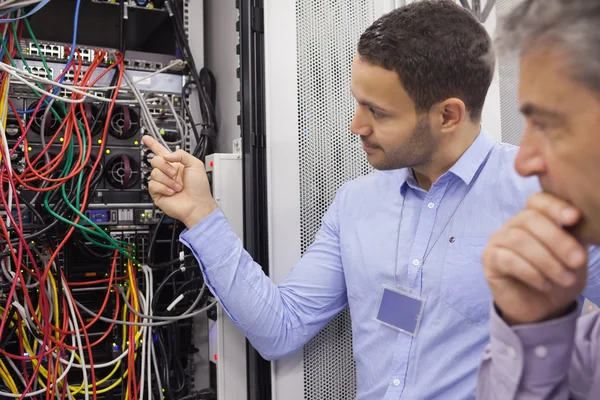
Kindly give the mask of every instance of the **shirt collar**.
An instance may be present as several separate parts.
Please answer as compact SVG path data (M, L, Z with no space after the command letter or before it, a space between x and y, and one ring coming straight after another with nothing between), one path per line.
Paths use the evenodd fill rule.
M449 172L461 179L462 179L465 184L469 185L474 177L477 171L486 158L495 143L494 141L486 131L482 130L475 140L454 165L450 168Z
M469 147L447 173L443 175L440 179L446 175L451 174L461 179L466 185L470 184L477 171L486 158L489 152L496 143L486 131L482 129L480 133ZM398 171L398 178L401 185L401 190L404 191L406 186L418 187L411 168L404 168Z

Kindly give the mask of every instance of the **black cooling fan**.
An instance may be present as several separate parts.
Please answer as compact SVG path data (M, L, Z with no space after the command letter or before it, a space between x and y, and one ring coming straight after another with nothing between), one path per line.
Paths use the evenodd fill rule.
M85 118L90 129L92 128L91 135L94 136L101 132L102 127L103 123L97 123L94 127L94 122L98 119L99 113L99 109L96 105L88 103L83 103L84 114ZM82 119L81 104L76 106L75 116L77 120L85 130L85 125L83 118ZM83 134L86 132L84 131L81 133Z
M139 131L140 125L139 114L133 109L126 106L116 106L114 109L110 119L110 124L109 128L111 135L119 139L128 139L134 136Z
M60 125L59 121L51 111L46 119L44 126L44 136L49 137L53 136ZM42 130L42 123L44 114L46 110L46 104L42 104L35 116L31 127L36 133L41 134ZM37 102L31 105L31 109L35 109L37 106ZM52 108L56 111L56 107Z
M133 187L139 179L139 164L130 156L124 154L122 155L112 157L108 162L106 166L106 170L107 180L110 184L112 186L119 189L128 189Z

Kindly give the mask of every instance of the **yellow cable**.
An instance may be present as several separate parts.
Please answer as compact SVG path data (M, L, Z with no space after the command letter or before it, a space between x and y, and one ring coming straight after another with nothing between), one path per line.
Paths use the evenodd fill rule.
M3 362L0 359L0 375L6 384L13 394L18 394L18 391L15 383Z
M0 359L0 376L5 382L13 394L19 394L16 386L11 376ZM26 334L26 326L23 320L20 328L22 333L24 349L30 354L37 354L38 340L34 341L33 349ZM121 384L124 379L129 375L127 369L121 377L108 387L97 390L97 394L103 394L112 390ZM113 377L119 369L122 361L120 359L115 365L113 369L106 377L96 382L96 386L101 385ZM139 303L137 294L129 285L126 295L127 297L132 296L134 309L139 312ZM38 380L42 388L47 388L42 378L48 379L48 370L40 365ZM141 329L132 325L129 329L135 329L134 347L136 350L139 345L142 334ZM68 386L73 396L84 391L84 383L79 386ZM127 326L123 325L122 349L128 345L127 336ZM54 296L58 299L56 284L53 276L49 274ZM126 303L123 307L123 320L127 321L128 309ZM58 304L55 301L54 308L58 327L59 319ZM75 360L81 365L81 359L77 353L74 353ZM31 361L34 368L37 366L38 360L32 357ZM64 382L59 382L57 386L62 389ZM59 340L58 332L55 332L55 337ZM39 306L35 313L39 315ZM89 384L87 388L91 389L93 385ZM12 319L17 319L16 314ZM4 311L1 306L0 311ZM136 359L138 355L134 353ZM139 318L135 316L136 321ZM130 397L127 392L126 396Z

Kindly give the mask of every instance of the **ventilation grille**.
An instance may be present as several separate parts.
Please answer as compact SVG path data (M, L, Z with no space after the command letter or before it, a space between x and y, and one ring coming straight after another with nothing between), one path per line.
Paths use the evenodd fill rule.
M517 56L507 56L501 55L498 60L500 93L502 141L508 143L515 145L520 144L525 127L525 121L519 110L518 92L519 74L519 61ZM522 0L498 0L496 3L496 13L498 21L503 18L513 10Z
M355 103L350 90L351 66L359 36L375 19L374 0L296 0L297 34L299 124L301 248L303 253L311 243L320 226L321 219L334 198L337 190L344 182L371 171L362 151L359 139L348 131L355 107ZM355 364L352 353L352 338L350 314L347 310L342 313L304 347L304 383L306 400L350 400L355 398L356 382Z

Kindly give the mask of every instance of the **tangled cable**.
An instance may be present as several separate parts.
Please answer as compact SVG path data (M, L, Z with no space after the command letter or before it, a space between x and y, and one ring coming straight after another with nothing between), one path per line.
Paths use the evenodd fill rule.
M20 9L5 15L0 55L0 191L2 211L0 222L0 398L37 399L119 399L182 398L188 395L184 352L180 336L183 325L189 327L192 318L213 306L194 260L176 240L177 222L172 220L169 226L171 251L167 261L155 262L152 250L157 246L159 230L165 227L163 215L154 228L147 255L123 234L111 231L95 223L86 210L104 175L104 158L111 117L121 102L139 105L141 129L171 148L178 146L197 129L188 129L189 111L187 103L180 113L169 96L142 92L125 68L123 54L97 51L85 69L78 46L73 45L63 71L54 78L27 19ZM155 123L149 104L159 101L175 120L177 138L166 138ZM30 66L20 45L25 29L38 50L46 76L42 76ZM105 270L79 272L65 261L74 250L84 258L104 264ZM30 109L19 109L11 93L15 86L28 89L35 100ZM35 123L40 137L39 151L35 152L27 137ZM90 115L90 101L100 103L99 118ZM112 85L103 87L96 85L106 74L112 74ZM125 87L135 99L120 100L119 91ZM210 147L206 136L196 153L205 153ZM213 110L202 113L216 130ZM182 63L177 61L150 75L158 74ZM72 84L65 84L67 73L72 77ZM20 60L25 69L19 69L16 60ZM8 127L9 120L17 125Z

